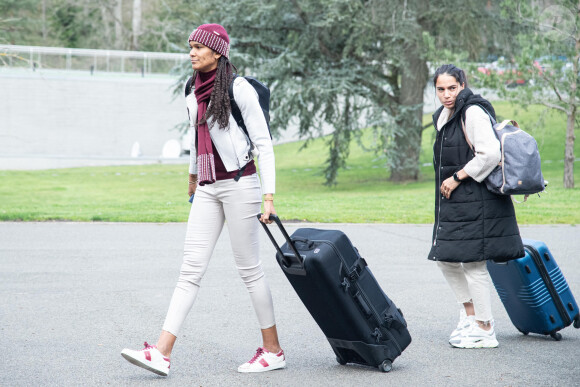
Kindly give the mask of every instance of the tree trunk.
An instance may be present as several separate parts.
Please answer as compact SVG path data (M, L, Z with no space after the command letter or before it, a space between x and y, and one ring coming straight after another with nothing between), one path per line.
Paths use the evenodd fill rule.
M47 29L46 10L46 0L42 0L42 31L43 45L48 45L46 41L47 39L48 34Z
M395 122L400 131L394 135L394 147L391 162L391 173L390 180L396 182L414 180L418 179L419 170L418 165L421 147L421 141L424 91L428 76L427 62L417 54L418 50L408 50L406 62L409 66L401 71L401 82L399 104L397 117L395 117Z
M576 106L573 106L568 114L567 122L566 139L565 153L564 168L564 188L574 188L574 162L575 158L574 153L574 145L575 139L574 130L576 114Z
M142 12L141 5L141 0L133 0L132 26L132 50L139 50L139 45L138 41L141 33L141 16Z
M329 156L327 160L327 166L324 171L326 180L325 185L337 185L336 181L338 174L338 169L346 167L346 159L348 158L350 147L352 126L351 125L351 102L348 96L345 100L345 105L342 117L342 125L336 127L328 144L329 146Z
M578 100L577 98L578 76L578 65L580 58L580 36L578 32L576 33L575 52L576 54L573 63L573 74L572 81L570 85L569 102L567 117L566 142L565 148L564 171L564 180L563 182L564 188L574 188L574 163L575 159L574 150L575 136L574 132ZM578 11L580 11L580 0L578 6ZM575 17L578 18L578 12Z
M111 37L110 19L110 15L106 6L105 5L101 5L101 14L103 26L103 35L105 42L106 47L111 47L112 42Z
M115 47L118 49L124 49L123 28L123 4L122 0L116 0L116 4L114 9L115 23Z

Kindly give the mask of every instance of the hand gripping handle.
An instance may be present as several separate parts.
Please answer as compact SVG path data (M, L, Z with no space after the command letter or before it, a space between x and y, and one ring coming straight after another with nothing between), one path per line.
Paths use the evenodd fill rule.
M279 245L266 224L262 222L260 222L277 251L277 258L284 271L291 274L306 275L302 257L297 250L294 244L278 216L274 214L270 214L269 219L274 221L278 226L286 241L288 246L293 253L283 253ZM256 216L259 220L262 215L261 213Z

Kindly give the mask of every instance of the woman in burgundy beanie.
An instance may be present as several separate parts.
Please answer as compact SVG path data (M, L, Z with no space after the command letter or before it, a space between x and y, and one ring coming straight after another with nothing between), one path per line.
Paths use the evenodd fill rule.
M190 154L188 194L193 198L184 247L184 258L180 274L157 345L145 344L144 350L123 349L122 356L130 362L165 377L169 372L170 356L179 331L194 302L214 248L226 220L237 269L249 293L261 330L263 344L249 361L238 367L238 372L262 372L286 367L285 357L278 340L271 293L259 260L259 224L255 217L260 211L263 197L264 212L260 220L270 224L269 215L275 213L273 198L275 190L275 169L273 148L266 120L259 103L257 92L243 77L234 77L235 68L229 61L230 40L225 28L218 24L203 24L189 35L190 57L194 73L187 85L186 99L191 129L193 133ZM241 111L247 134L237 124L232 115L228 89L232 81L235 101ZM253 156L257 153L261 180L257 174Z

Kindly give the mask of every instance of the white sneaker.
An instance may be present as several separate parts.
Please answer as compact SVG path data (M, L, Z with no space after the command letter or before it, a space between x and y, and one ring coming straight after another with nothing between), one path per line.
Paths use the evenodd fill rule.
M460 335L462 330L468 328L471 324L475 322L475 316L467 316L464 308L463 307L460 311L460 316L459 321L456 328L454 329L450 335L450 340L454 339L455 338Z
M452 346L458 348L496 348L499 344L496 338L493 322L490 330L487 331L479 327L477 323L473 323L467 328L461 331L460 335L449 341Z
M162 376L167 376L170 368L170 359L166 357L154 346L152 346L145 342L145 348L139 351L126 348L122 350L121 355L131 363Z
M247 362L238 367L238 372L246 373L263 372L278 369L284 368L286 365L285 358L283 350L280 350L277 354L269 352L264 348L260 347L257 350L256 354Z

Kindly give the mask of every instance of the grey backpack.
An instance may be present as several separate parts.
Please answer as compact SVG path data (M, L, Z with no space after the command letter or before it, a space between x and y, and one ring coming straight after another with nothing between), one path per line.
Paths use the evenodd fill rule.
M537 143L534 138L519 127L516 121L508 120L498 123L484 108L480 106L489 116L496 136L500 142L501 152L501 158L499 163L484 181L489 191L500 195L528 195L544 191L546 185L541 170L541 161ZM473 151L473 146L470 142L465 132L465 125L462 119L462 127L468 144Z

